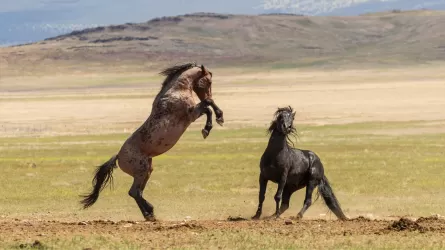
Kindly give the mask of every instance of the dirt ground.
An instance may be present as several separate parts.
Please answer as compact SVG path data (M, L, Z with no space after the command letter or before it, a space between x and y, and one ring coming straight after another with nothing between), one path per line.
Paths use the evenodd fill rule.
M371 220L361 217L356 218L349 221L311 220L269 219L257 221L253 221L238 217L234 218L230 217L225 221L191 221L163 222L119 221L91 221L71 222L43 221L0 221L0 238L13 242L21 248L29 247L34 248L42 247L49 238L57 236L59 238L68 238L74 235L81 236L101 235L103 237L118 237L137 242L150 248L160 246L164 248L191 245L196 244L203 235L221 232L246 233L253 232L274 237L303 240L304 235L322 235L326 238L371 236L387 236L397 238L413 235L425 234L429 237L442 237L445 233L445 220L435 217L420 218L416 219L403 218L392 220Z
M165 248L193 245L199 242L200 238L219 233L253 233L286 239L297 239L304 242L304 236L311 235L318 235L328 238L381 237L386 236L398 239L415 235L424 234L431 239L445 237L445 220L435 217L413 219L403 218L395 220L371 220L360 217L345 222L324 220L304 220L298 221L287 219L253 221L242 218L229 218L225 221L193 221L171 222L109 221L86 221L76 222L38 221L0 221L0 238L5 239L22 248L44 248L48 238L57 237L62 239L75 236L80 237L88 237L92 235L99 235L103 237L114 237L123 238L130 241L136 241L145 248L154 248L158 247ZM324 242L319 245L312 245L311 248L323 247Z

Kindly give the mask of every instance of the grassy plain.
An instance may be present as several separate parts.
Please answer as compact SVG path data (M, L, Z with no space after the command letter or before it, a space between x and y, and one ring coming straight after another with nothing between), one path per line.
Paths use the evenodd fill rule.
M114 189L105 189L97 203L88 210L80 210L78 195L89 191L94 166L101 164L118 151L124 140L148 115L152 99L159 87L159 79L155 74L137 75L128 74L114 79L111 75L83 76L73 76L69 81L83 83L64 86L65 78L53 76L54 82L39 78L2 78L0 101L2 121L0 135L0 248L32 247L33 241L38 240L33 248L80 249L138 249L142 248L241 249L346 249L445 248L445 222L433 219L401 231L385 229L401 217L426 217L443 213L445 206L444 164L445 120L442 77L444 73L437 68L420 67L416 69L377 71L337 71L327 72L278 70L259 73L247 72L234 75L227 71L215 77L214 95L226 117L225 127L216 127L205 141L198 130L204 125L202 119L192 126L172 150L154 159L154 172L143 196L155 205L155 213L161 221L153 224L143 222L136 204L127 194L132 179L117 168L114 175ZM301 134L296 146L315 151L323 160L329 178L346 214L352 218L362 216L373 220L359 219L348 222L337 222L320 199L309 209L303 220L286 226L284 221L226 221L229 216L247 218L254 214L257 204L259 159L267 143L266 127L276 107L291 104L297 111L296 125ZM283 220L295 216L302 205L304 192L300 191L291 199L291 207L283 216ZM269 184L264 211L265 216L273 213L273 195L277 185ZM39 81L49 85L38 90Z

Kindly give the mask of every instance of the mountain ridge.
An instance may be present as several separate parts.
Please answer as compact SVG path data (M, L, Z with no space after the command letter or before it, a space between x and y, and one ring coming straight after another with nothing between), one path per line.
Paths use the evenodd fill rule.
M212 12L253 15L274 12L291 13L320 16L344 16L359 15L370 12L390 11L394 9L401 10L409 10L427 8L434 10L445 10L445 0L430 0L426 1L414 0L393 0L389 1L377 0L320 0L314 1L292 0L281 1L269 0L250 0L236 1L232 0L220 1L195 0L189 1L185 4L178 4L178 0L165 0L161 1L149 0L133 0L129 3L117 0L46 0L42 1L24 0L0 1L0 46L3 46L34 42L83 28L117 24L129 22L142 22L160 16L173 16L196 12Z
M394 65L439 62L445 61L445 31L442 27L445 22L445 12L437 11L410 11L408 12L386 12L369 15L346 17L336 17L289 15L233 15L213 13L197 13L153 19L147 22L122 24L85 29L54 37L31 44L0 49L0 55L6 59L10 68L31 66L36 69L42 65L57 65L61 68L71 68L75 65L94 65L98 67L117 67L121 65L132 65L143 70L163 64L184 61L198 61L218 66L256 65L261 66L268 65L275 68L290 67L332 67L378 65Z

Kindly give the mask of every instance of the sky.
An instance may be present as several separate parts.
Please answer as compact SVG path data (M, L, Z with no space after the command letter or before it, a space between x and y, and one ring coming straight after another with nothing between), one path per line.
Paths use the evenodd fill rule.
M285 9L289 11L303 14L318 15L331 12L340 9L367 3L368 5L372 3L376 5L391 2L400 4L404 2L411 6L416 1L418 6L425 5L434 6L435 2L444 4L445 0L428 0L424 1L420 0L0 0L0 13L5 12L40 11L62 11L66 10L81 11L81 15L85 15L84 20L104 21L115 20L118 24L120 19L145 19L160 16L183 14L193 12L214 12L238 14L256 14L266 10L277 9ZM115 14L113 17L107 14Z
M100 23L116 23L146 21L156 17L184 14L192 12L219 12L237 14L254 14L259 11L253 7L260 5L261 1L257 0L215 0L211 1L207 0L0 0L0 13L11 12L19 13L26 12L70 11L72 13L66 17L65 20L73 19L78 22L87 23L95 22Z
M285 9L294 10L295 12L299 12L315 14L320 14L333 11L337 9L344 8L359 4L373 2L387 2L392 0L296 0L266 0L262 2L265 9Z
M315 15L331 14L336 13L344 13L344 10L348 10L354 9L354 14L360 14L360 12L388 10L392 8L407 9L434 8L442 9L445 4L445 0L263 0L263 9L286 9L291 12Z

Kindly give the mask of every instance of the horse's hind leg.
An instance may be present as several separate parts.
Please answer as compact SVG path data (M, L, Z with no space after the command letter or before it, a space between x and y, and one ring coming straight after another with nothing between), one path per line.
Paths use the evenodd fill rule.
M293 193L298 189L291 185L286 185L283 191L281 204L280 209L280 214L284 213L289 207L290 199Z
M143 191L148 181L153 170L152 165L152 158L148 158L145 160L140 160L138 168L134 175L134 180L129 192L129 195L134 198L143 215L146 220L155 221L154 213L154 209L152 205L147 201L143 197Z
M298 212L297 218L300 219L304 216L303 215L312 204L312 195L315 188L318 185L319 181L313 179L309 181L307 186L306 187L306 193L304 203L302 208L299 213Z

